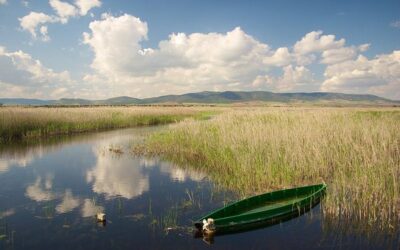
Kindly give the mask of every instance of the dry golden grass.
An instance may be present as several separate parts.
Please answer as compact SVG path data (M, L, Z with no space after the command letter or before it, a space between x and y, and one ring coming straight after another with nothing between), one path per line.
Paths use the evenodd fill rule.
M2 107L0 110L0 143L11 141L16 139L57 134L64 134L91 131L147 125L151 125L164 124L179 121L187 117L200 116L206 112L208 108L196 107L77 107L73 108L61 107L53 108L40 107L36 108L22 107Z
M324 202L324 214L336 218L346 218L386 230L399 227L400 218L400 109L355 109L321 108L261 108L256 110L250 109L233 110L222 114L208 121L192 121L186 120L173 126L171 130L151 137L144 146L147 152L161 155L176 162L206 171L219 185L238 191L244 195L269 191L273 189L317 183L324 181L328 184L327 196Z

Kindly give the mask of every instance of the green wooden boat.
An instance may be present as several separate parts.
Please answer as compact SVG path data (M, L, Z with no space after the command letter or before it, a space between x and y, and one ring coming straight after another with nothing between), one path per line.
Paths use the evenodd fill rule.
M228 233L238 231L247 230L260 225L277 223L291 217L299 215L309 210L313 207L318 204L326 189L326 184L313 185L295 188L276 191L250 197L233 203L220 209L214 211L202 217L195 221L195 225L199 230L203 230L215 233ZM203 224L204 220L209 220L213 225L210 229L208 223Z

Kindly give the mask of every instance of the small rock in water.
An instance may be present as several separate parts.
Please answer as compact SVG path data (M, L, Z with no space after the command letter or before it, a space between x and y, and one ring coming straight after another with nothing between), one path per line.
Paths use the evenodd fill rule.
M105 222L106 221L106 217L105 213L97 213L96 217L97 219L97 221L101 222Z

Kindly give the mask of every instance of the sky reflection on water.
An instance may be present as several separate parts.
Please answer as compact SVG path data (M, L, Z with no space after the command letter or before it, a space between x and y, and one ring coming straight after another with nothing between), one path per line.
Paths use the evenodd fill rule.
M141 141L147 134L159 128L142 128L111 131L25 142L0 148L0 249L127 249L191 249L210 248L201 240L193 238L192 220L237 198L234 194L218 189L206 177L204 173L185 170L167 162L154 158L136 157L129 152L129 146L133 143ZM283 223L269 227L244 233L217 237L212 247L219 249L266 249L336 249L397 249L399 245L399 237L389 238L385 242L371 241L363 236L351 235L343 235L328 228L318 205L310 213ZM95 223L94 215L99 212L107 213L107 225ZM109 149L120 148L124 153L117 153Z

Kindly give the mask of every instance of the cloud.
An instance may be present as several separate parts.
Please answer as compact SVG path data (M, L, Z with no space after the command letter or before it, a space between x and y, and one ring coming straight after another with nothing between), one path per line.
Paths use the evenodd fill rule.
M226 33L193 33L188 35L184 33L172 33L167 40L160 41L158 48L143 48L141 44L147 37L148 30L147 23L133 16L127 14L117 17L106 14L102 16L102 20L90 22L90 33L84 33L84 43L91 47L95 55L94 59L91 65L96 75L91 74L86 76L86 80L96 79L96 82L108 82L119 88L128 88L132 91L136 91L150 95L154 95L163 91L171 90L171 86L175 87L176 92L185 92L199 90L220 89L227 88L229 84L248 82L252 81L255 73L268 71L268 65L262 60L268 55L269 49L268 45L259 42L238 27Z
M101 2L98 0L76 0L74 5L67 2L62 1L58 0L49 0L49 4L56 13L58 15L51 15L51 16L41 12L31 12L27 15L19 19L21 28L31 33L32 37L43 41L48 41L51 39L48 35L46 23L60 23L64 24L68 22L69 18L73 17L82 16L86 15L90 9L101 6ZM26 6L28 6L28 2L24 1L22 3ZM38 37L38 31L40 32Z
M295 43L294 48L294 52L298 54L306 54L315 52L319 52L330 49L335 49L343 47L345 43L345 39L335 40L335 35L321 35L324 33L321 31L312 31L304 36L301 40Z
M7 0L0 0L0 5L4 5L7 4Z
M46 28L46 32L44 37L42 31L39 33L43 35L39 37L37 31L43 27L45 23L53 23L58 21L58 19L52 16L47 15L41 12L30 12L29 14L21 18L19 18L21 28L31 33L32 37L35 39L39 38L40 39L44 41L48 41L50 39L47 35L47 26Z
M293 67L292 65L289 65L283 68L284 73L283 74L283 75L278 81L278 89L284 91L292 90L297 88L302 87L309 85L311 85L314 81L313 76L309 69L303 66L297 66Z
M167 40L160 41L157 48L143 48L142 43L147 39L148 29L147 23L136 17L127 14L117 17L107 14L103 14L102 19L91 22L89 26L90 31L83 34L85 44L89 45L95 54L91 66L94 72L84 76L84 81L97 87L100 94L101 88L114 95L129 95L141 97L209 90L221 91L226 90L248 90L252 89L282 91L318 91L332 86L329 72L327 78L319 81L306 65L318 62L326 67L330 71L331 66L353 61L369 48L369 44L346 46L344 38L338 38L331 34L325 34L321 31L311 31L294 44L292 48L282 47L272 50L268 45L253 38L238 27L226 33L175 33L171 34ZM336 91L346 91L341 86L336 84ZM279 77L274 69L279 69L283 72ZM384 96L389 93L381 92ZM322 87L321 82L326 82Z
M127 95L141 98L162 95L202 91L247 90L296 91L316 91L328 89L335 91L357 91L359 87L351 89L355 85L341 83L346 77L328 73L341 64L350 64L362 56L371 44L346 45L346 40L331 34L325 34L321 31L312 31L306 34L291 46L273 48L249 35L242 28L238 27L224 33L173 33L152 48L143 46L148 38L149 28L147 23L139 18L128 14L117 16L105 13L101 15L101 19L90 22L88 31L83 33L83 43L93 51L93 58L90 64L91 70L84 73L83 77L77 81L67 80L67 71L64 80L52 81L61 83L50 87L49 83L34 94L38 96L46 89L51 90L47 96L78 96L84 98L107 98L113 96ZM90 8L102 6L100 1L78 1L68 3L57 0L50 0L58 15L54 17L59 23L61 19L87 14ZM364 90L386 96L393 96L393 89L397 88L393 80L387 81L381 77L377 80L378 73L364 72L360 80L374 86L369 87ZM33 79L32 71L24 70L14 79L8 76L8 80L0 82L1 87L20 96L26 91L27 84L14 84L25 79ZM43 17L31 25L26 25L26 29L33 32L43 40L49 40L47 24L52 17ZM350 80L355 81L354 73L347 73ZM63 72L55 73L59 78ZM64 4L69 8L60 8ZM392 87L382 87L388 85Z
M344 47L333 49L326 50L322 52L322 58L320 62L324 64L333 64L353 59L361 52L365 52L369 48L369 44L363 44L357 47L353 46L348 47Z
M290 53L288 48L286 47L280 47L282 48L278 48L272 55L273 56L265 57L263 60L264 63L268 65L278 66L278 67L287 65L291 63L293 59L293 55Z
M260 75L256 77L252 83L252 86L259 89L263 89L267 88L276 91L301 91L305 89L308 91L313 91L317 90L316 82L313 75L309 69L304 66L298 66L288 65L283 68L283 72L282 76L276 77L268 75Z
M392 53L379 55L370 60L364 56L360 55L354 60L349 60L328 66L324 72L325 79L321 87L321 90L326 91L343 91L357 93L373 93L386 96L400 100L400 51L393 51Z
M72 17L77 16L79 12L77 8L73 5L66 2L63 2L59 0L50 0L49 3L51 7L55 10L57 14L60 18L60 22L65 23L67 23L69 18Z
M98 0L77 0L75 1L75 5L73 5L67 2L65 2L58 0L50 0L49 3L51 7L55 10L58 16L61 23L67 23L69 18L72 17L81 16L85 16L88 12L90 10L93 8L101 6L101 2Z
M89 26L93 34L84 33L84 43L90 45L95 53L95 57L92 64L93 68L107 75L114 75L117 77L120 73L125 74L131 70L137 68L135 71L139 72L146 67L140 67L144 62L138 62L139 57L145 57L139 53L141 47L139 43L147 38L147 23L143 22L138 18L126 14L117 18L103 13L103 20L91 22ZM151 51L146 52L141 51L150 55Z
M78 6L80 14L81 15L83 16L87 14L89 10L96 7L100 7L101 5L101 1L99 0L76 0L75 3L76 6Z
M396 28L400 28L400 20L396 20L398 21L395 21L391 23L390 22L390 26Z
M307 65L313 63L317 58L315 53L319 53L324 52L328 50L335 50L343 48L345 44L345 39L341 39L337 40L336 39L335 35L321 35L324 33L321 31L313 31L308 33L302 38L294 44L293 51L294 55L296 58L297 64L302 65Z
M73 86L73 82L68 71L57 72L44 66L40 61L35 59L30 55L22 51L9 52L4 47L0 47L0 86L3 90L2 93L7 95L5 97L11 96L15 97L27 95L33 97L35 96L40 97L52 97L62 96L62 90L66 88L70 91ZM44 34L47 32L47 28L40 31Z

